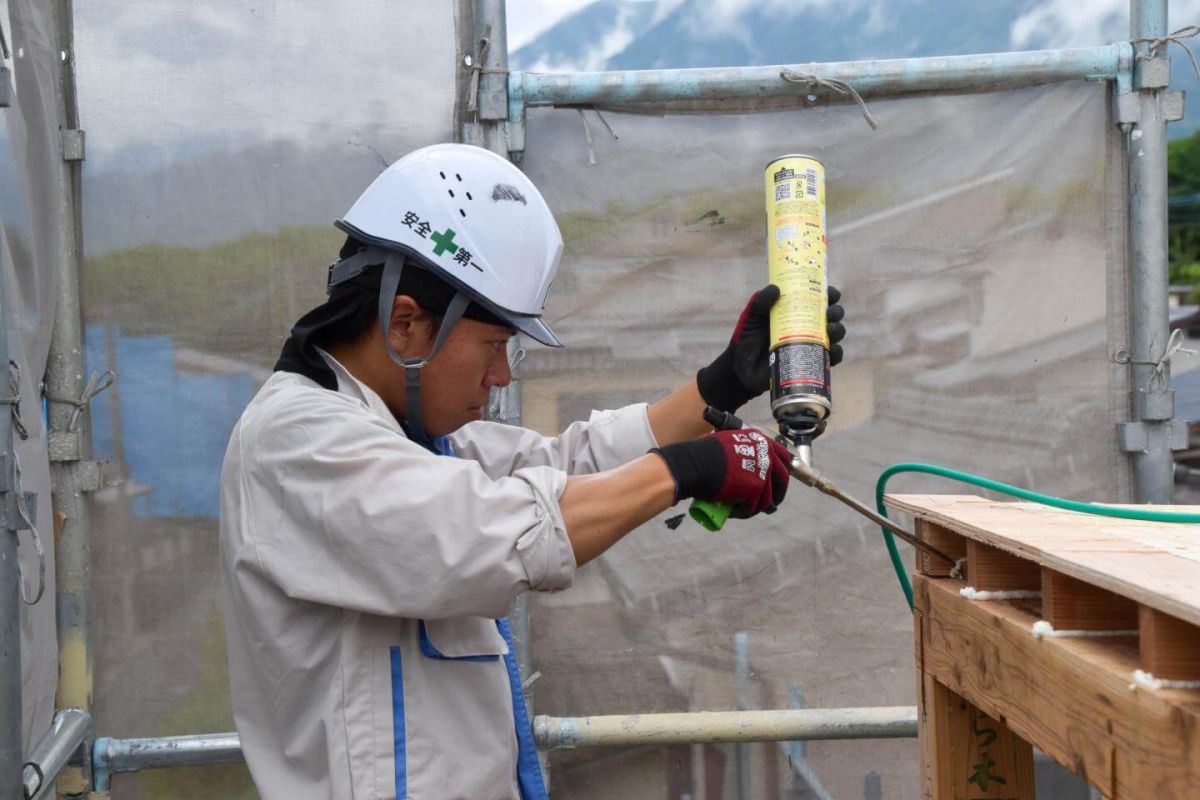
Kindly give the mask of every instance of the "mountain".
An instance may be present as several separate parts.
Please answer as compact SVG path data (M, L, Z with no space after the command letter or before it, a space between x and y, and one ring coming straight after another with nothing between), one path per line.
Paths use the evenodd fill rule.
M1017 19L1040 4L1035 0L992 0L988 3L963 3L959 0L847 0L838 4L819 0L786 4L775 2L714 2L710 0L649 0L598 0L555 24L512 55L515 68L533 70L634 69L700 67L810 62L984 52L1010 49L1010 30Z
M515 69L538 71L621 70L779 64L933 56L1049 48L1063 35L1044 0L991 0L985 4L958 0L728 0L598 0L556 23L510 56ZM1197 97L1200 83L1181 48L1172 48L1172 86ZM1115 14L1084 36L1097 45L1120 38L1127 26L1123 18ZM1170 126L1172 138L1200 127L1200 112L1190 112L1183 122Z
M710 0L687 0L608 61L609 69L629 69L821 62L873 58L899 58L925 55L987 52L1008 48L1008 32L1012 22L1033 4L1032 0L991 0L987 3L964 3L959 0L891 0L887 2L848 2L832 4L794 4L791 11L773 3L746 4L739 12L713 15Z

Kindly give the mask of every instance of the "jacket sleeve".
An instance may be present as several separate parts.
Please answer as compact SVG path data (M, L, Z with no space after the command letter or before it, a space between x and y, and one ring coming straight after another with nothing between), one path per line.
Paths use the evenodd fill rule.
M522 469L537 466L552 467L571 475L592 473L618 467L642 455L657 445L649 424L646 404L640 403L609 411L593 411L589 419L571 424L561 435L547 437L525 428L490 422L472 422L450 436L450 440L456 454L463 458L477 461L489 475L496 477L515 474Z
M515 597L525 590L552 591L567 587L574 579L575 561L558 504L567 477L550 466L529 466L494 480L477 464L465 459L433 456L367 413L333 413L325 407L306 409L302 405L286 409L258 430L249 446L242 431L243 490L251 502L250 537L259 569L290 597L383 615L430 619L466 615L497 617L507 614Z

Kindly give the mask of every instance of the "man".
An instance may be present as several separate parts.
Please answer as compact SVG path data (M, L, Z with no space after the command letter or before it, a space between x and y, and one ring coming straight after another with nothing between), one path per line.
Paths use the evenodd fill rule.
M787 489L789 453L757 430L711 432L701 413L708 404L731 412L767 388L766 316L778 293L772 286L753 297L727 350L683 387L658 403L596 413L554 438L481 420L490 390L510 382L506 343L518 331L548 346L562 346L540 315L557 269L563 241L539 190L516 168L485 149L442 144L411 153L381 174L337 225L350 236L329 277L330 300L298 321L273 374L247 408L230 439L222 475L221 549L234 716L251 773L265 800L348 798L468 798L478 800L545 797L505 617L520 592L564 590L580 567L657 513L688 497L728 503L740 518L774 510ZM844 336L837 305L830 307L834 341Z

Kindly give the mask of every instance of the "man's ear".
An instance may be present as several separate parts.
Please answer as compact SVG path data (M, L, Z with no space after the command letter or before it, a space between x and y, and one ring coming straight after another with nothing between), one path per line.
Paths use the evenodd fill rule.
M395 297L392 307L389 329L389 338L393 351L403 356L410 345L423 339L423 325L427 323L424 312L412 297L402 294Z

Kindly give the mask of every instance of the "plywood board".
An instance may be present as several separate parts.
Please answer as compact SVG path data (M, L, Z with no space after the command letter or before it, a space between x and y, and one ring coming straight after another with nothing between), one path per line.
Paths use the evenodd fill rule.
M1045 566L1063 574L1107 590L1196 625L1200 623L1200 525L1145 522L1107 518L1054 509L1032 503L994 501L970 495L888 495L884 502L888 507ZM1137 506L1186 513L1200 513L1200 506Z

